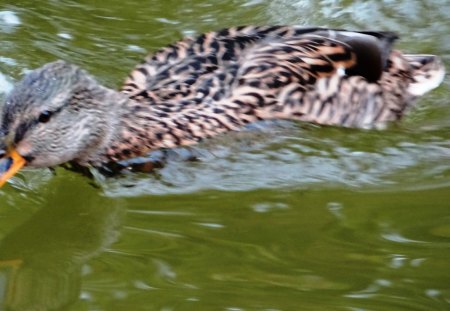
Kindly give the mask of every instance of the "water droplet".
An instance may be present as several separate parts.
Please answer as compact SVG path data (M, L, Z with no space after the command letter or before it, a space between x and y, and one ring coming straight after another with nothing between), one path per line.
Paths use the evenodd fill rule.
M287 209L288 207L288 205L283 203L275 203L269 202L266 202L262 203L258 203L252 206L252 208L255 212L264 213L272 210L283 209Z
M58 33L58 35L57 33L58 37L69 40L73 39L73 36L71 34L65 33Z
M21 23L20 19L19 18L14 11L0 11L0 24L2 24L12 26L20 25Z

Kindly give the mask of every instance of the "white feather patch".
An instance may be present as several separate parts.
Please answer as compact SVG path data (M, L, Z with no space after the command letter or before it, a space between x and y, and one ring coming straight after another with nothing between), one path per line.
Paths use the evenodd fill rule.
M432 74L432 77L428 79L427 78L423 76L416 78L416 82L415 83L411 83L408 88L408 92L412 95L417 97L421 96L435 88L439 86L442 82L445 76L445 71L442 67L437 73Z

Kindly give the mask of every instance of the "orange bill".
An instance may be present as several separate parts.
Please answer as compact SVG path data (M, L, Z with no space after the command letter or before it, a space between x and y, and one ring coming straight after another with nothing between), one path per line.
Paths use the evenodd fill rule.
M26 161L16 150L12 149L7 152L7 153L0 161L0 188L4 185L6 181L16 174L26 163Z

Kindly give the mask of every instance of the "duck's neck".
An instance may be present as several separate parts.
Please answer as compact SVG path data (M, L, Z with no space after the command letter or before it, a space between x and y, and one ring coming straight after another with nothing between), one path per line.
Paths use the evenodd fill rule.
M143 102L131 99L124 94L118 92L114 95L120 99L118 108L111 128L112 132L105 145L101 154L102 162L114 162L147 154L149 151L165 147L172 147L176 146L175 137L166 136L170 131L169 116L167 113L163 114L159 113L154 107L155 103L150 100Z

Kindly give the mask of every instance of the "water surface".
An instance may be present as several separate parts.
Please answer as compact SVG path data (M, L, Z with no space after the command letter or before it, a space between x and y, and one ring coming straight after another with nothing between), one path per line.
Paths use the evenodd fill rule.
M421 100L418 107L401 123L383 131L366 131L314 126L290 122L266 125L211 140L190 150L180 149L173 152L165 167L152 174L129 174L118 178L93 180L61 169L25 171L0 190L0 309L13 310L390 310L448 310L450 306L450 148L450 85L447 77L441 87ZM365 29L395 30L402 36L398 46L411 52L439 54L450 69L450 13L448 1L299 1L293 0L171 1L25 1L0 3L0 98L28 71L54 59L70 61L88 70L107 86L118 87L130 69L150 52L182 37L232 25L253 24L300 24ZM185 161L188 152L195 152L198 161Z

